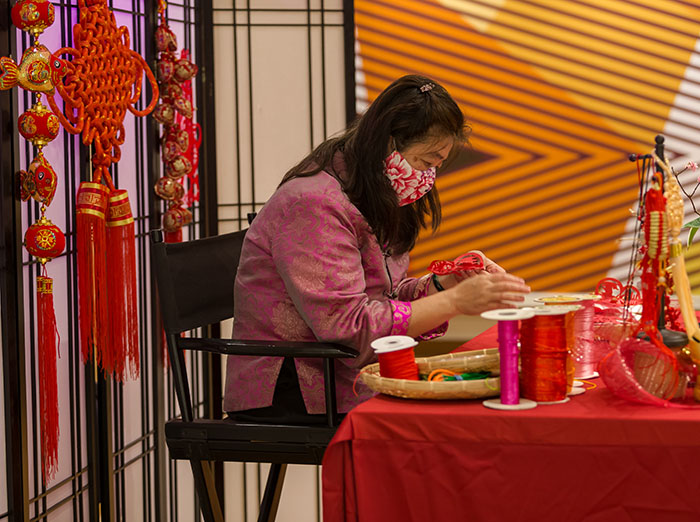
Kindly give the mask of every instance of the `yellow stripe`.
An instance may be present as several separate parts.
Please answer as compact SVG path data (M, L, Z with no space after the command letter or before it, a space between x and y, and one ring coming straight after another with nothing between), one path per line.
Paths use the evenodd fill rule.
M125 191L117 195L112 196L111 195L109 199L110 203L115 202L122 201L120 200L128 199L128 193Z
M77 214L88 214L96 216L104 220L105 216L106 215L102 212L97 211L83 207L83 208L79 207L78 209L77 207Z
M108 221L107 223L107 227L111 227L124 226L129 224L134 223L134 221L133 217L117 221Z

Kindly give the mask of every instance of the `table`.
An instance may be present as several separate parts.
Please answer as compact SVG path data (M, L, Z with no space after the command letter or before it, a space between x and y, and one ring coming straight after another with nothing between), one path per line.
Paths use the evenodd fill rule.
M327 449L323 460L323 522L460 521L519 522L692 522L700 522L700 408L685 410L633 404L617 398L596 378L597 387L564 404L541 406L531 410L507 412L487 409L477 400L442 401L408 400L379 395L357 407L347 415ZM496 347L494 327L463 346L464 350Z

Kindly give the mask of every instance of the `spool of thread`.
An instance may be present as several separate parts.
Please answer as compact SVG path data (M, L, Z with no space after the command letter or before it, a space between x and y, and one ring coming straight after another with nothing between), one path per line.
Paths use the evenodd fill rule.
M528 309L501 309L484 312L480 315L484 318L498 321L498 336L500 363L500 386L501 390L500 399L490 399L483 402L484 406L494 409L507 410L522 410L536 407L536 402L520 398L518 365L519 353L518 341L519 335L519 321L534 317L535 311Z
M415 362L415 357L414 348L418 343L412 338L408 336L386 336L373 341L371 345L378 357L381 377L411 380L419 380L418 368Z
M571 351L574 362L574 377L577 379L591 379L599 376L597 369L599 362L605 355L607 351L607 346L603 343L596 342L593 328L595 313L595 301L599 300L600 296L593 294L578 294L580 301L581 309L575 312L574 325L574 344Z
M607 345L596 341L593 327L595 312L595 301L599 300L601 296L594 294L571 294L573 295L545 297L534 300L547 305L575 304L579 307L572 316L571 324L566 326L570 336L568 345L573 362L574 379L589 379L598 377L597 368L598 364L607 351Z
M545 306L534 310L535 316L522 322L520 331L521 347L521 379L522 395L541 404L559 403L568 401L567 393L569 377L567 375L567 362L569 355L567 342L566 315L572 311L568 306Z

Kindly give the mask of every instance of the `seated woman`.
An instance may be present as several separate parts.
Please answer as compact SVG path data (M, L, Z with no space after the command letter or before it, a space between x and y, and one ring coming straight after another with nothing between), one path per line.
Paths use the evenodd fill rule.
M356 397L352 385L361 367L376 360L370 342L384 336L401 334L424 340L444 334L448 320L460 314L474 315L490 309L511 307L529 291L523 280L508 273L484 256L485 270L465 276L406 277L410 251L428 221L436 231L441 219L439 196L433 186L437 170L455 147L466 142L464 115L446 90L432 79L410 74L395 81L384 90L357 121L343 133L324 142L285 175L279 187L254 220L246 236L235 284L235 306L234 339L252 339L337 342L357 349L360 357L336 361L338 410L344 413L373 394L358 381ZM325 413L321 360L234 356L228 358L224 410L240 418L279 418L280 414L292 423L298 415Z

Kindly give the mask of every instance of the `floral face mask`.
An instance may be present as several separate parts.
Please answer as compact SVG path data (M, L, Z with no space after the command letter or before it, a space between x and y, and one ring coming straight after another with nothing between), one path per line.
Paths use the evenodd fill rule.
M431 167L430 169L421 171L413 168L405 158L395 149L384 161L384 172L389 179L399 199L399 206L404 206L414 202L422 197L432 189L436 175L436 167Z

